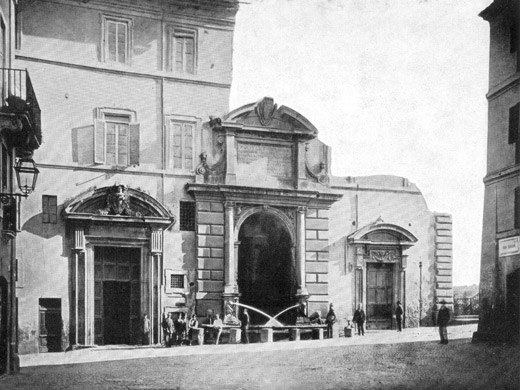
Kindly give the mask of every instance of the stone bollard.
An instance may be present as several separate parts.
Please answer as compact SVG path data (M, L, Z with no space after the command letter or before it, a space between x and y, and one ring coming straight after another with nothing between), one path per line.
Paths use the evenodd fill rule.
M197 342L197 345L203 345L204 343L204 329L202 328L192 328L192 333L191 340L188 341L192 342L190 343Z
M241 329L239 328L230 328L229 343L232 344L236 344L240 343L241 339Z
M272 343L273 341L273 329L271 328L265 328L261 329L261 342L266 343Z
M293 341L300 341L300 329L296 328L294 328L290 330L290 339Z

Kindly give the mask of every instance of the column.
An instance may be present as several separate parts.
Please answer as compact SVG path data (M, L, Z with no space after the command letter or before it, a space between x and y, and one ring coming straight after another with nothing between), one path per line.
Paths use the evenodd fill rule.
M306 231L305 222L307 207L298 207L297 212L296 246L296 259L297 277L298 287L297 296L304 298L308 297L309 294L306 288L306 267L305 263L306 259L306 247L305 242L306 238L305 229Z
M225 202L224 240L225 274L225 285L224 294L232 294L237 293L236 278L236 267L235 250L239 247L235 248L234 229L234 202Z
M74 314L73 322L74 320L74 345L87 344L86 303L87 299L86 288L86 261L85 250L84 227L74 227L74 239L72 251L73 261L72 260L73 270Z
M163 231L156 229L157 230L152 230L150 240L150 248L149 283L149 308L148 312L150 321L150 343L152 344L159 343L162 338L161 331L161 298L160 289L162 278L162 269L161 264L163 248Z

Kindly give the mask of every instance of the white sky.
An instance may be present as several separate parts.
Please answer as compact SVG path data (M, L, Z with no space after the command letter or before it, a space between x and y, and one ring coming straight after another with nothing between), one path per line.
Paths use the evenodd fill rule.
M234 43L234 73L231 95L231 110L269 95L277 104L291 107L311 121L319 129L319 138L333 148L332 173L338 176L359 176L379 174L389 174L406 177L421 189L431 210L452 213L454 223L454 285L479 283L483 198L486 153L488 60L489 25L477 15L493 0L247 0L251 4L242 4L237 16Z

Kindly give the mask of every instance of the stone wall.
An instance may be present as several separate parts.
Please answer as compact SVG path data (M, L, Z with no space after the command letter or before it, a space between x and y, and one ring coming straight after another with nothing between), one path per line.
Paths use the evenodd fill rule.
M197 315L204 316L207 309L214 309L221 306L222 295L224 282L224 211L222 202L197 202L197 239L198 243L197 264Z
M445 300L451 311L453 311L453 285L452 280L453 264L452 235L452 217L448 214L435 213L435 267L436 271L435 276L435 304L434 311L436 312L440 306L440 301Z
M326 312L328 299L328 282L329 240L328 221L329 210L322 210L309 208L307 212L306 219L306 286L308 291L311 295L310 301L309 312L321 309L323 316Z

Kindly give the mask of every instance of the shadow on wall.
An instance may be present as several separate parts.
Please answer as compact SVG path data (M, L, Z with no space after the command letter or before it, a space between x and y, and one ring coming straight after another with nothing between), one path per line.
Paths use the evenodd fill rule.
M58 206L58 212L56 218L56 222L44 223L43 220L44 216L43 213L36 214L26 221L22 226L22 230L42 238L45 239L50 239L57 236L62 236L62 252L61 256L69 256L65 247L66 243L64 227L61 223L58 222L59 218L63 205L60 206Z

